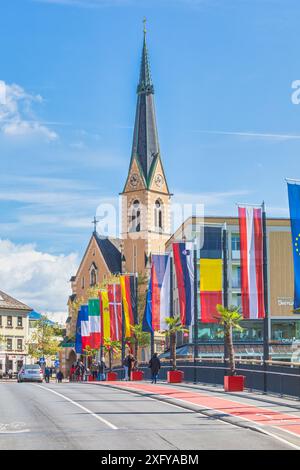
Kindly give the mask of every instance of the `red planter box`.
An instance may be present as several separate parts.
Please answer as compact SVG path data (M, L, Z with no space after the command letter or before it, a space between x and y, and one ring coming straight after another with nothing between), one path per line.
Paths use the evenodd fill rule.
M132 381L139 381L143 380L144 374L144 372L142 371L132 371L130 377Z
M243 391L244 389L245 377L240 375L235 375L237 376L225 376L224 379L224 390L227 391L233 392L238 391Z
M109 381L117 381L118 375L117 377L117 373L113 372L108 372L106 375L106 380Z
M91 375L88 376L88 381L94 381L94 377Z
M184 372L179 370L172 370L167 372L167 382L170 383L181 383L183 380L184 376Z

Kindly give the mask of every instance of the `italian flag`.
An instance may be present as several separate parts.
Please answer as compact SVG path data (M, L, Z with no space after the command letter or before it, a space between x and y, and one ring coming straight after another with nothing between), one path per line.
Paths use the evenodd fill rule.
M100 349L101 335L100 309L99 299L89 299L88 304L89 331L89 344L92 349Z

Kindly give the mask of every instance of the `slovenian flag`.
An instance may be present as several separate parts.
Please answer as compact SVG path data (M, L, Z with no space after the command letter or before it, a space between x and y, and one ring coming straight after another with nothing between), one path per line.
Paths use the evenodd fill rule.
M165 318L171 316L170 293L170 262L171 264L170 255L166 254L162 255L152 255L152 259L151 274L148 287L145 311L143 321L143 331L153 332L156 331L163 331L167 329Z
M101 337L101 333L100 310L100 306L99 299L89 299L88 304L89 323L90 337L90 347L93 349L99 349L100 347Z
M180 314L181 324L184 326L189 326L193 323L194 315L194 270L193 247L193 242L180 242L178 243L173 243L173 250L174 264L176 275L179 300Z

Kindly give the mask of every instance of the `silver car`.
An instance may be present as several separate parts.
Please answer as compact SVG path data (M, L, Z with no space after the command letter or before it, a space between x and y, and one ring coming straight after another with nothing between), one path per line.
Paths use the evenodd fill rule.
M18 374L18 378L17 379L19 383L22 382L29 381L42 383L43 381L43 372L39 364L34 364L32 365L23 365Z

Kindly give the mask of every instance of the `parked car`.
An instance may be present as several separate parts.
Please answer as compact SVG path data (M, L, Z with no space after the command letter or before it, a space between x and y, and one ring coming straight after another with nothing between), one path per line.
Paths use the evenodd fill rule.
M34 364L32 365L23 365L18 374L17 380L19 383L22 382L29 381L42 383L43 381L43 372L39 364Z

